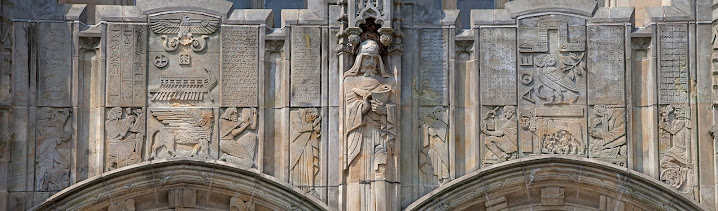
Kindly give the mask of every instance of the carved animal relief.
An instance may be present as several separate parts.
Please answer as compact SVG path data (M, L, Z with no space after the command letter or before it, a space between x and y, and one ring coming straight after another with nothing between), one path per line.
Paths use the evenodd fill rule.
M521 137L520 145L520 149L523 154L553 154L576 155L585 155L587 146L586 141L586 124L584 119L584 108L572 107L557 108L543 107L521 109L519 120L520 132L519 137Z
M190 157L209 158L212 151L210 148L213 143L212 138L214 130L214 112L210 109L188 109L166 108L150 108L151 120L148 125L148 160L157 159L179 157Z
M144 108L129 108L113 107L107 111L105 125L107 161L104 168L109 171L142 161L142 153L145 137L145 127L146 113Z
M236 108L227 108L220 117L220 147L221 155L219 159L225 161L236 164L243 168L252 168L255 164L255 160L257 149L257 135L255 131L257 127L257 112L255 108L244 108L240 110Z

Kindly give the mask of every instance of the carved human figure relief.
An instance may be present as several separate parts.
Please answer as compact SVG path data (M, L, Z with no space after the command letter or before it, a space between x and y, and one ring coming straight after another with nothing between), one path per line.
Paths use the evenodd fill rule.
M190 157L209 158L210 154L210 143L212 139L214 119L213 111L209 109L186 109L164 108L149 108L154 123L148 127L149 137L148 160L159 158Z
M35 190L40 191L57 191L69 186L70 172L71 147L69 142L73 135L70 120L71 114L71 110L66 108L52 108L44 107L37 110L36 132L37 131L35 155L36 155L35 166L36 175Z
M588 131L590 138L589 157L596 158L619 165L625 166L627 157L626 133L625 114L625 106L613 106L595 105L591 113L593 114L589 117L589 127Z
M243 108L240 113L237 108L227 108L221 116L220 119L220 149L221 153L220 160L236 164L243 168L252 168L255 164L255 160L257 149L257 134L252 130L255 130L257 126L257 112L255 108Z
M690 146L691 136L691 129L689 117L690 110L687 106L677 105L668 105L661 108L659 119L659 139L660 165L660 179L675 188L683 192L691 192L694 180L693 177L693 165Z
M313 188L316 184L317 177L320 171L320 146L321 124L321 117L317 108L305 108L290 112L290 117L291 121L290 132L291 139L290 140L290 183L311 194L318 198L318 192Z
M516 110L515 106L506 106L502 107L496 107L485 113L482 117L480 128L483 138L483 143L485 146L486 151L484 152L483 163L487 164L491 164L516 158L518 157L517 151L518 149L517 143L518 123L516 116Z
M429 111L420 117L421 125L421 142L419 154L419 163L420 179L426 185L431 185L429 189L433 189L434 185L444 184L450 180L449 161L449 136L448 113L444 107L440 106L425 109Z
M138 163L142 160L141 154L145 136L145 108L126 108L114 107L108 111L105 123L105 128L107 140L107 161L104 167L107 171Z

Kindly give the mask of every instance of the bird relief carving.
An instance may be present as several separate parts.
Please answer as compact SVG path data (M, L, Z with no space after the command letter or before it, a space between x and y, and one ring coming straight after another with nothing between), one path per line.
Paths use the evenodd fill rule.
M183 15L178 19L155 19L150 21L150 28L157 34L165 34L159 37L162 41L162 46L166 51L171 52L176 51L180 45L185 46L190 46L193 51L198 52L203 51L207 45L205 39L210 38L207 35L214 33L219 27L219 20L215 19L211 20L194 20L188 15ZM195 35L201 35L198 39ZM176 36L171 36L176 34Z

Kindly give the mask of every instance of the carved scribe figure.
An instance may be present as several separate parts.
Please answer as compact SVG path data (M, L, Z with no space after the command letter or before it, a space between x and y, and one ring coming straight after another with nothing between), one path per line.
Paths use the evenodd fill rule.
M38 178L36 184L38 190L61 190L69 185L69 168L70 166L68 157L71 152L68 146L64 143L69 141L73 134L71 128L65 129L70 116L70 109L62 109L42 108L38 110L37 130L38 134L36 153L37 157L36 164L36 174Z
M292 118L290 130L291 137L290 148L290 182L294 185L300 186L300 188L316 196L319 196L313 187L315 184L315 179L319 172L319 152L319 140L321 128L321 118L316 108L308 108L306 109L301 109L297 111L293 111L290 118Z
M122 120L122 109L119 107L114 107L108 112L105 124L105 128L108 138L108 160L107 170L112 170L142 161L140 155L144 138L144 113L143 109L137 109L133 112L130 107L126 109L127 116Z
M670 146L661 157L660 162L661 171L660 178L668 184L678 189L686 190L692 181L690 176L692 172L691 166L689 162L690 156L686 143L689 139L689 122L686 117L686 110L668 105L661 110L659 127L661 131L660 137L662 146L666 145ZM671 115L674 115L674 119L671 121Z
M594 109L594 116L589 118L589 125L590 123L589 133L594 139L591 148L591 157L606 158L616 158L626 156L626 134L624 116L624 109L620 108L613 108L609 109L604 106L596 106Z
M489 151L485 154L486 160L501 161L505 161L511 159L517 151L517 147L516 143L518 123L515 119L515 106L504 106L503 113L498 120L490 121L486 121L492 118L496 118L496 111L498 108L488 112L480 125L481 132L487 135L484 142ZM494 130L487 129L487 124L492 121L495 125L491 127ZM500 124L500 128L496 126Z
M420 170L425 174L425 178L436 178L440 184L442 184L449 181L450 177L449 173L448 134L449 127L447 121L448 117L443 107L437 105L433 110L424 120L422 138L423 142L420 157Z
M252 130L256 128L257 114L255 108L246 108L242 109L241 116L238 116L237 108L228 108L223 114L220 119L220 138L220 151L224 153L219 159L236 164L243 168L253 168L256 153L257 137L255 133L245 130L248 128ZM241 135L236 141L234 138Z

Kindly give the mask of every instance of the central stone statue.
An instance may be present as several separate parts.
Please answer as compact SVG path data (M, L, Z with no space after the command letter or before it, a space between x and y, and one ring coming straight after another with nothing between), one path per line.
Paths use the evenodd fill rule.
M365 40L361 44L353 67L344 73L344 82L346 142L347 163L344 169L348 171L348 195L359 197L350 197L348 204L349 210L357 210L363 207L376 207L383 199L373 198L371 193L376 191L375 196L385 196L379 192L384 191L381 184L373 182L385 180L387 160L390 155L391 151L388 143L394 138L391 130L393 126L393 114L395 106L389 103L392 92L392 87L389 83L392 76L385 72L383 61L379 53L380 45L372 40Z

